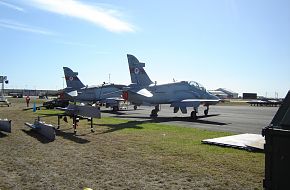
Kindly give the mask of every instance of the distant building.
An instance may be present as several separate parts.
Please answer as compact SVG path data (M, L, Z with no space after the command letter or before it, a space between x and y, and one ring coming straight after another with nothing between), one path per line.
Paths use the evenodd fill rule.
M209 90L208 92L220 98L221 99L227 99L228 97L228 95L221 91L215 90Z
M257 93L243 93L243 99L257 99Z
M227 95L227 98L231 98L235 99L238 98L238 93L237 93L225 88L220 88L215 91L220 91Z
M57 90L44 90L28 89L5 89L4 94L7 95L14 97L18 97L18 98L29 95L30 96L42 96L44 95L53 96L57 95L59 91Z

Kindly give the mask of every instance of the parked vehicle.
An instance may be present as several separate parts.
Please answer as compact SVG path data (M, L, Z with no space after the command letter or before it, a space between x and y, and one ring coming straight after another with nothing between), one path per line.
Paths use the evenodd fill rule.
M43 103L43 107L45 107L47 109L54 109L56 107L63 107L63 108L68 106L69 104L69 100L57 99L53 99L55 100L48 101Z

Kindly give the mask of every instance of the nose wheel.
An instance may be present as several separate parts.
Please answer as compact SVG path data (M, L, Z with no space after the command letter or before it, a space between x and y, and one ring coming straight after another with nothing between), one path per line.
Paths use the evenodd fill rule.
M194 109L191 113L191 119L196 120L197 120L197 118L198 108L194 108Z
M158 115L159 109L159 105L155 106L155 109L152 110L150 116L151 117L157 117Z
M196 111L192 111L191 114L191 119L196 120L197 120L197 112Z
M209 108L209 106L205 106L207 107L204 111L204 115L207 116L208 116Z

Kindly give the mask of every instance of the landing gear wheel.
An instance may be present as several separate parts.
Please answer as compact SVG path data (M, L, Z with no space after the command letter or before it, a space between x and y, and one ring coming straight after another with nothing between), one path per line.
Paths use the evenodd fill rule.
M205 110L204 111L204 115L207 116L208 116L208 111L210 110L207 109Z
M157 117L159 115L157 113L159 112L155 109L154 108L151 112L150 117Z
M157 113L160 111L159 106L160 105L156 105L155 107L156 108L152 110L151 113L150 117L156 117L159 115Z
M196 111L192 111L191 114L191 119L196 120L197 120L197 118Z
M137 110L137 106L135 104L134 106L134 110Z
M113 112L117 112L118 110L118 106L114 106L113 108Z

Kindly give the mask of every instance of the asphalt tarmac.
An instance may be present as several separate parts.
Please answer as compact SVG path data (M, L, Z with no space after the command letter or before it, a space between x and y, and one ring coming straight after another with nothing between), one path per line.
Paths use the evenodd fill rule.
M128 110L120 111L113 113L109 110L102 110L102 117L107 117L107 116L126 119L130 120L145 121L152 121L158 123L162 123L172 125L182 125L182 126L198 128L209 130L229 132L240 134L246 133L261 134L262 129L270 124L271 121L278 109L278 107L263 107L241 106L210 106L209 114L206 118L203 114L204 107L200 107L198 115L198 120L194 121L189 117L192 110L188 108L188 114L183 114L179 112L176 114L173 113L173 108L170 108L169 105L162 105L157 118L149 118L151 111L155 107L141 106L135 111L132 106L128 106Z

